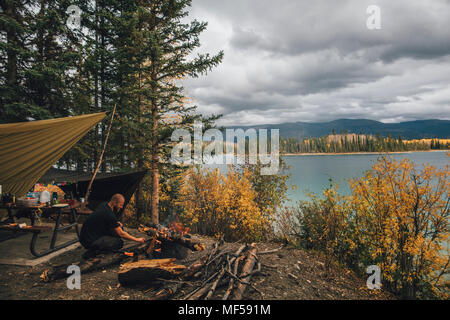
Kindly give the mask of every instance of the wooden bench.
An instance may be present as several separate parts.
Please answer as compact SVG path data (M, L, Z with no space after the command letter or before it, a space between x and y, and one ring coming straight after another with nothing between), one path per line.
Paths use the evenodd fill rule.
M31 215L31 225L21 229L16 223L0 226L0 230L8 230L13 232L13 237L19 236L17 233L29 232L33 234L30 244L30 250L33 255L37 257L40 257L68 246L77 242L78 242L79 234L77 219L77 209L66 206L65 207L59 206L55 206L51 207L39 207L42 211L42 217L50 218L55 221L55 224L51 238L49 249L37 252L35 247L39 234L46 229L53 229L49 227L37 226L34 225L35 220L33 215ZM76 234L76 238L68 241L60 245L56 245L57 236L58 232L65 231L74 227L75 228ZM68 213L70 217L70 223L61 227L62 214ZM8 210L19 209L23 209L19 207L14 207L10 206ZM15 216L11 215L13 221ZM25 208L28 209L37 209L35 208Z
M14 224L10 225L4 225L0 226L0 230L5 230L17 232L27 232L35 234L38 234L46 230L50 230L52 229L51 227L43 226L27 226L23 228L20 228L17 224Z

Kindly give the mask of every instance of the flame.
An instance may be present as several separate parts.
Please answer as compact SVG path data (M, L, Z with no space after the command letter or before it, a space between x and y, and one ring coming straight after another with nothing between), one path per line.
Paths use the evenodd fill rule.
M170 224L169 229L170 230L174 231L182 235L183 235L187 234L190 230L189 228L185 227L180 223L176 221L175 221Z

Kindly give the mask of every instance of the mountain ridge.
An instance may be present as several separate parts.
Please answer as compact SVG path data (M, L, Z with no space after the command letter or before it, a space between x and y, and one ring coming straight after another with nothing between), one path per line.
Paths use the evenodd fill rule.
M228 126L225 128L235 129L241 128L245 130L250 128L259 129L280 129L280 137L286 138L291 137L300 138L325 136L332 133L333 129L337 133L348 131L348 133L377 134L384 136L391 134L392 138L400 136L405 139L441 138L446 139L450 138L450 120L429 119L408 121L396 123L385 123L369 119L350 119L342 118L326 122L294 122L275 124L270 124L251 126Z

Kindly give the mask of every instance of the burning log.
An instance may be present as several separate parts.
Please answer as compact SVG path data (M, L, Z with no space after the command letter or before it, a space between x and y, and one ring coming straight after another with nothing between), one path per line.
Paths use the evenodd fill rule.
M168 243L174 243L180 245L189 249L193 251L202 251L205 249L205 245L198 240L193 238L192 236L188 234L189 229L185 229L180 225L174 222L169 228L156 224L142 225L138 228L140 232L144 232L149 236L155 239L156 237L156 243L152 250L156 252L167 251Z
M151 260L143 260L136 262L128 262L122 265L121 265L118 277L119 283L123 286L141 284L153 284L159 281L158 279L172 279L181 274L186 267L182 265L173 264L177 259L153 259Z

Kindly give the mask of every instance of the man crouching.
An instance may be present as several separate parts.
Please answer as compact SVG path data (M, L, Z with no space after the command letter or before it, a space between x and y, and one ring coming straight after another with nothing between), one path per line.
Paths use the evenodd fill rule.
M82 226L80 234L80 242L84 248L88 249L83 256L84 259L88 259L94 257L97 253L118 250L123 247L123 239L144 243L146 238L135 238L123 230L123 225L118 220L114 212L119 212L123 207L125 200L121 194L115 194L108 203L102 203L86 220Z

